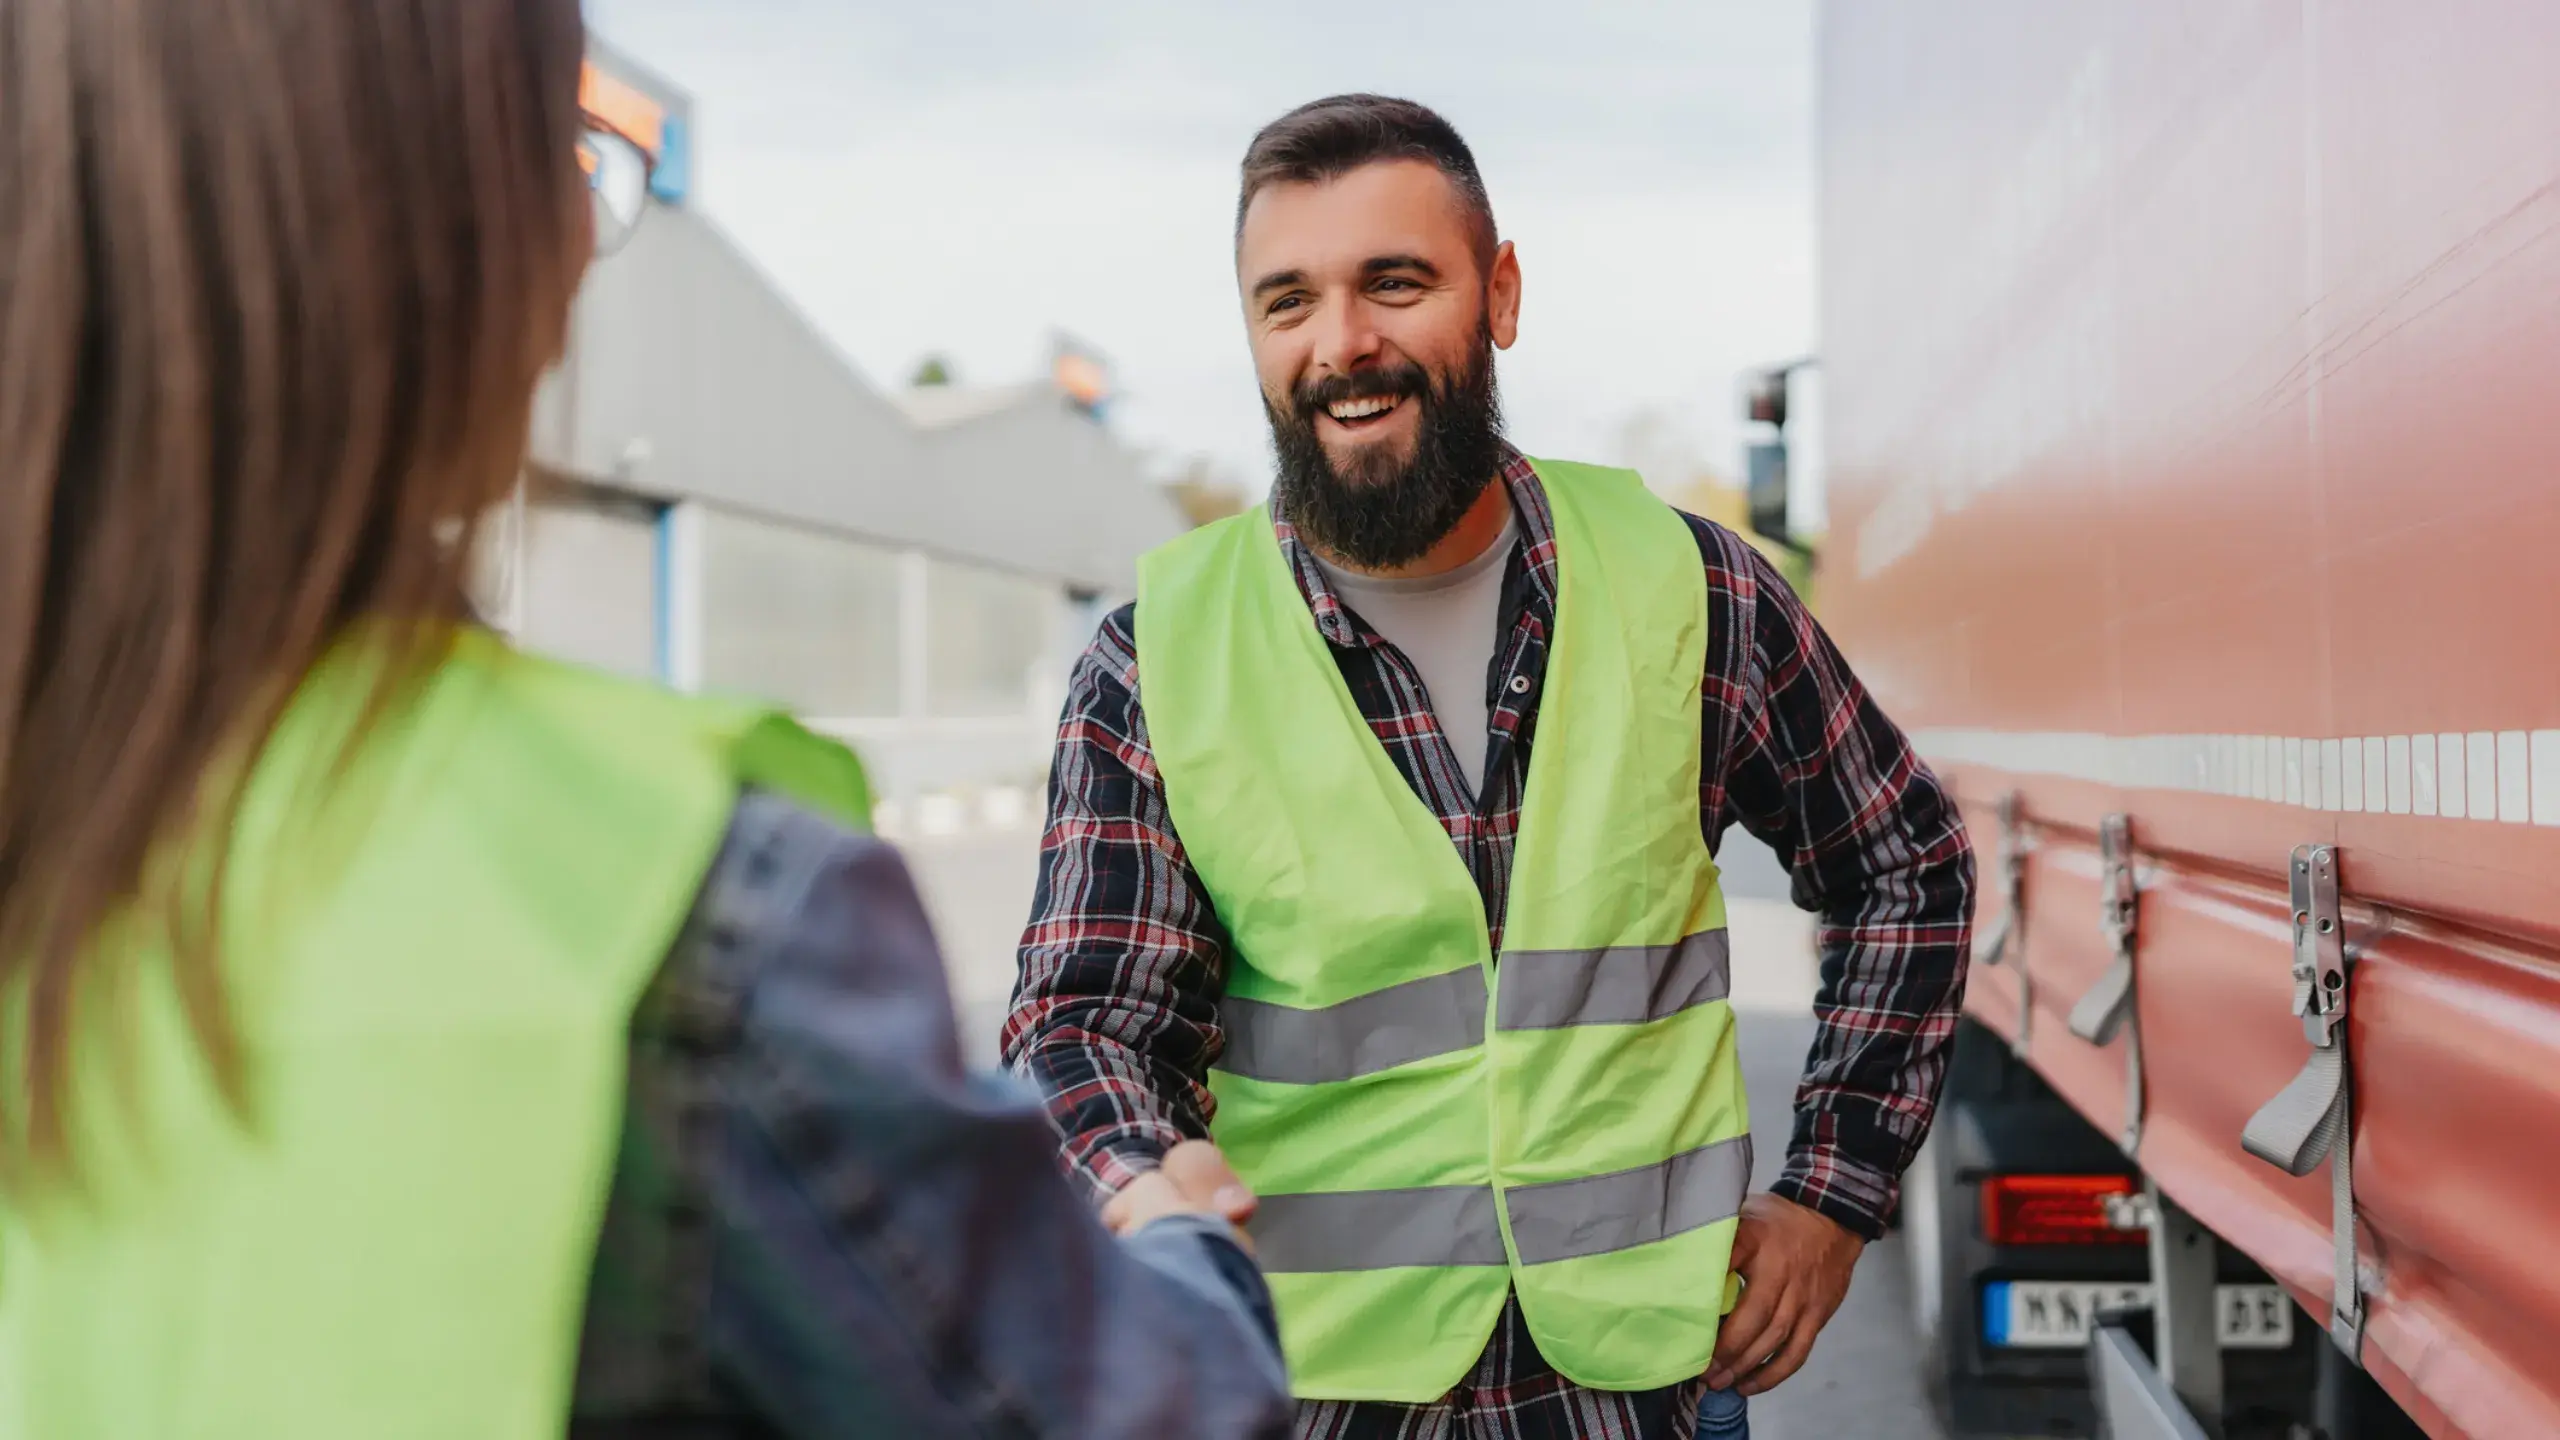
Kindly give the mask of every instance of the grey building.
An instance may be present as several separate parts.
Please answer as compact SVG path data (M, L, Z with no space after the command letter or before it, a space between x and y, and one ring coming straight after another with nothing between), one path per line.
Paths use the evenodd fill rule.
M1105 608L1131 592L1136 555L1183 528L1176 503L1064 384L1045 381L999 390L925 390L892 395L870 386L718 227L689 207L691 103L681 91L599 45L590 65L657 113L665 150L650 212L623 249L594 265L578 301L569 352L538 398L528 483L489 537L493 612L525 645L687 688L745 692L779 701L861 749L883 794L909 810L977 792L1014 807L1044 773L1067 667Z

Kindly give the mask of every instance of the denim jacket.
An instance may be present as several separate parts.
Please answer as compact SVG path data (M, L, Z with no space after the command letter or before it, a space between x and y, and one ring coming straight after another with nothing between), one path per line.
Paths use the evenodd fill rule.
M965 1073L944 972L917 895L895 852L770 795L745 795L689 921L633 1024L625 1127L584 1318L572 1433L579 1440L731 1440L735 1437L1257 1437L1286 1435L1290 1414L1271 1303L1259 1275L1224 1222L1175 1217L1115 1241L1061 1175L1041 1100L1006 1077Z

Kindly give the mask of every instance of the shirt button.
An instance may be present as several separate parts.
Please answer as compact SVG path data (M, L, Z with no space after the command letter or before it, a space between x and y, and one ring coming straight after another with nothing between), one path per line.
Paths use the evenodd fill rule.
M1516 695L1524 695L1529 691L1531 684L1529 677L1522 675L1516 675L1509 681L1509 690Z

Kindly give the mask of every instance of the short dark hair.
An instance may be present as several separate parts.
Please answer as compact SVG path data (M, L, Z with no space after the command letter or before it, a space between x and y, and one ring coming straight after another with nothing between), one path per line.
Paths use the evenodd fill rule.
M1499 241L1488 192L1471 151L1453 126L1434 110L1413 101L1357 92L1306 103L1269 123L1255 136L1244 157L1235 224L1239 245L1247 209L1260 190L1275 183L1322 183L1373 163L1420 160L1438 167L1455 188L1467 218L1479 267L1488 272Z

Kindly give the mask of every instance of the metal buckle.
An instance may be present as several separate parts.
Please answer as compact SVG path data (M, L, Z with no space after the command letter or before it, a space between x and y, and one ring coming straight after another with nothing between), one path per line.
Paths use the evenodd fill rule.
M2330 1047L2347 1014L2348 992L2347 960L2335 851L2330 846L2302 846L2294 852L2291 877L2295 985L2293 1013L2303 1018L2305 1036L2315 1047Z

